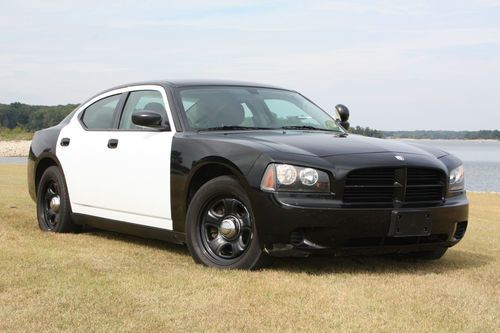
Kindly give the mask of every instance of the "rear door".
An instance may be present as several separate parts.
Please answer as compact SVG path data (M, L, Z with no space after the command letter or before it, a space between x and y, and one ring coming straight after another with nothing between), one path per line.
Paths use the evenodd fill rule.
M170 155L174 130L162 131L154 129L137 127L131 121L132 114L146 108L161 114L165 124L172 124L172 118L164 88L159 86L147 86L131 87L104 94L83 106L69 124L61 132L59 140L70 140L69 145L65 146L59 145L57 149L57 155L64 169L73 212L125 222L167 229L172 229L170 198ZM112 112L112 122L108 119ZM92 113L100 114L93 117Z

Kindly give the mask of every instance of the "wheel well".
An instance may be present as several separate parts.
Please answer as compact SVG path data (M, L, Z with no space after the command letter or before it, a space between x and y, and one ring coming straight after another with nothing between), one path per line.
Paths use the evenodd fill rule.
M36 169L35 180L35 190L38 191L38 186L41 178L46 169L47 169L52 166L57 166L56 162L50 158L43 158L38 164Z
M209 164L205 165L198 170L192 178L189 185L186 207L188 207L192 199L195 194L204 184L213 179L217 177L226 175L231 176L237 176L234 171L230 168L224 165L218 164Z

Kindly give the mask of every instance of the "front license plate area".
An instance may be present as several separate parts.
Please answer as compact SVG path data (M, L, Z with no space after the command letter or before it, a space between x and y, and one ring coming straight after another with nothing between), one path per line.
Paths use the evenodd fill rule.
M429 236L431 233L432 220L430 211L422 210L412 211L408 211L392 211L390 228L388 236L397 237L422 236Z

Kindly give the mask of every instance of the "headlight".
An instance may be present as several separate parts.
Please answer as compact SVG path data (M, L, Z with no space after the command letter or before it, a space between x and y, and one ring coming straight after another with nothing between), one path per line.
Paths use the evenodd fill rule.
M273 191L318 192L330 193L330 185L329 178L327 173L316 169L285 164L280 164L272 163L267 167L261 182L261 189L265 191Z
M278 164L280 165L276 165L276 176L279 183L283 185L291 185L296 181L297 177L297 171L295 167L290 165L284 164Z
M460 166L450 171L449 182L449 191L456 191L463 190L464 188L464 178L465 180L464 174L464 170L463 165L460 165Z

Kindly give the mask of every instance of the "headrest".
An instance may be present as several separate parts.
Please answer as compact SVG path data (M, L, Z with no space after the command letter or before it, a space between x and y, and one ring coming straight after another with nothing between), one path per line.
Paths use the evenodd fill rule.
M242 105L236 101L232 101L222 105L216 113L215 116L215 126L225 126L240 125L244 120L244 115L245 113Z
M202 99L200 99L188 113L188 117L191 121L191 125L198 128L202 128L238 125L242 123L244 119L244 110L241 104L236 99L229 95L225 94L219 94L215 95L206 96Z
M151 111L155 111L161 114L162 115L166 114L166 112L164 107L162 104L155 102L151 102L147 104L146 104L144 108L144 110Z

